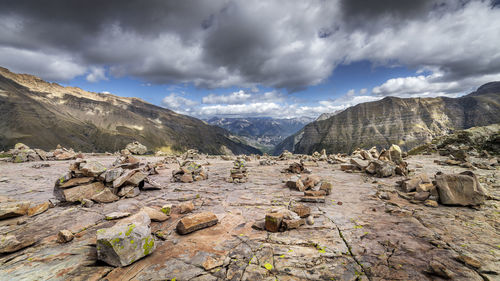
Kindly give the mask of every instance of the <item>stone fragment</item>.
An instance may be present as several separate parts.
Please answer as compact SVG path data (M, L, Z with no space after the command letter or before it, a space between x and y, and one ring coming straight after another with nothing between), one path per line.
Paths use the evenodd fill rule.
M270 232L277 232L280 230L281 224L283 220L283 214L281 213L267 213L265 219L265 229Z
M368 161L359 159L351 158L350 161L350 163L356 167L356 168L360 170L364 170L368 165L369 163Z
M140 210L148 214L148 215L152 221L156 221L161 222L167 220L169 217L164 213L160 211L150 207L144 207Z
M210 212L205 212L203 213L199 213L188 216L181 219L177 225L176 229L178 233L182 235L186 234L208 227L218 224L218 219L216 215Z
M36 241L32 239L28 239L23 241L18 241L18 239L13 235L0 235L0 254L6 254L15 252L30 246L34 244Z
M467 171L460 174L440 174L436 175L436 185L439 195L440 203L447 205L457 205L466 206L477 205L483 203L487 196L486 190L482 187L474 173Z
M102 191L92 196L91 199L96 202L101 203L110 203L119 200L119 197L112 193L112 192L109 188L105 188Z
M78 186L72 188L64 189L60 189L58 186L54 187L54 194L57 199L63 202L65 201L70 202L78 202L84 199L92 199L93 196L102 191L106 187L100 182L95 182L90 184Z
M194 181L194 180L192 175L188 173L184 173L180 178L180 181L184 183L190 183Z
M394 175L395 173L396 166L390 162L386 161L378 160L373 160L375 161L371 161L366 169L368 173L374 174L378 177L389 177Z
M313 225L314 223L314 219L312 215L308 216L306 219L306 223L309 225Z
M325 197L323 196L304 196L300 198L300 201L304 202L319 203L324 203L325 201Z
M134 142L127 144L125 148L129 152L136 155L142 155L146 153L148 148L137 141L134 141Z
M19 202L10 202L0 203L0 220L15 217L26 215L31 204L31 202L29 201L21 201Z
M93 201L89 199L82 199L81 201L81 205L86 208L90 208L94 205L94 201Z
M135 186L139 186L140 183L144 181L144 180L147 176L148 175L140 171L138 171L136 172L126 180L125 184Z
M124 185L127 180L137 171L135 170L125 170L125 171L123 174L113 181L113 186L115 189Z
M282 222L283 228L286 230L296 229L305 224L305 220L303 219L295 219L291 220L285 219Z
M311 213L311 208L305 205L299 203L295 203L291 208L292 211L298 214L300 218L304 218L309 216Z
M295 186L297 189L298 190L302 192L305 191L306 188L305 187L301 179L298 179L295 184Z
M326 195L326 192L323 190L314 191L312 190L308 190L304 191L304 193L305 196L317 197L321 197Z
M85 176L92 177L97 177L102 173L106 171L107 169L104 165L99 162L95 161L87 161L80 164L80 170Z
M402 153L401 149L398 145L392 144L388 151L390 155L391 161L397 164L401 163L403 161L402 157Z
M186 202L184 202L179 205L180 213L183 214L191 212L194 210L194 204L190 201Z
M104 174L105 176L104 180L107 182L112 182L121 176L123 172L123 169L120 167L116 168L115 168L107 170Z
M208 271L221 266L224 264L224 258L220 257L220 258L215 259L209 256L203 263L202 265L205 270Z
M476 269L479 269L482 265L480 261L469 256L462 254L456 258L456 259L461 262L472 267Z
M118 224L110 228L100 229L97 232L97 259L103 261L110 265L117 267L121 267L126 266L150 254L155 250L156 246L154 238L148 225L139 223L122 224Z
M424 203L425 206L437 208L438 206L438 202L433 200L425 200Z
M94 179L93 177L81 177L79 178L72 178L61 184L59 186L64 189L67 188L79 185L87 184L95 180Z
M424 201L428 199L430 195L430 193L428 192L417 192L416 194L415 192L414 199L420 201Z
M333 184L327 181L322 181L320 186L320 190L325 192L327 194L325 195L330 195L333 188Z
M341 164L340 169L343 171L352 171L358 168L354 165L350 164Z
M429 184L432 182L431 181L427 175L427 174L422 173L414 176L410 179L402 182L401 186L403 191L407 192L411 192L415 191L420 184Z
M315 175L308 175L303 182L304 183L304 187L306 190L314 187L318 184L320 183L321 179L319 176Z
M72 232L68 230L64 229L66 230L60 230L58 233L57 238L57 242L60 243L66 243L72 240L73 240L74 236Z
M46 211L50 207L50 203L48 202L44 202L28 209L27 214L29 216L34 216L42 213Z
M105 217L106 220L112 220L119 219L130 216L131 214L127 212L114 212L107 214Z
M431 273L432 273L437 276L446 279L451 279L453 275L447 268L445 268L447 267L440 262L435 260L431 260L429 264Z

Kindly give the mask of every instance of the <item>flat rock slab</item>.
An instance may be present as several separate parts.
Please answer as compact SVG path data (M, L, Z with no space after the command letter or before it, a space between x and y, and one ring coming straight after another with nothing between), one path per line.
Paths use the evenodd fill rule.
M218 218L214 213L210 212L205 212L203 213L199 213L195 214L185 217L179 221L176 228L178 233L183 235L208 227L218 224Z
M304 202L319 203L325 203L325 197L323 196L304 196L300 198L300 201Z

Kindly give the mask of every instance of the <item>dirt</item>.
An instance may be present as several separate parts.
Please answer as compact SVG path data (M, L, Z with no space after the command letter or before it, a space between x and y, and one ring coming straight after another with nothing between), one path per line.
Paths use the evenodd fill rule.
M0 234L14 234L19 240L31 238L37 241L34 245L11 254L0 256L0 280L173 280L313 280L440 280L446 277L455 280L500 280L500 201L488 200L484 205L472 208L449 206L429 207L419 203L413 203L399 196L396 182L403 177L395 177L380 179L361 173L347 173L340 170L340 166L319 162L318 167L309 167L313 173L333 183L333 188L325 203L302 203L311 207L314 223L285 232L271 233L251 228L254 222L264 218L266 213L277 207L288 205L290 201L299 199L302 193L288 188L283 182L288 175L279 172L294 161L278 161L278 165L260 167L258 159L248 162L248 182L236 184L225 182L234 162L217 159L205 159L196 161L207 166L209 179L190 183L171 183L172 170L179 167L172 163L152 178L166 187L160 190L143 191L136 198L124 198L116 202L85 208L79 205L59 204L43 213L32 217L25 216L0 221ZM161 231L166 240L157 240L157 248L152 254L126 267L114 268L96 260L96 229L112 226L116 221L105 221L105 215L114 212L136 212L144 206L161 208L164 204L173 204L174 208L168 221L151 223L152 232ZM50 161L50 167L32 168L35 162L14 164L0 161L0 199L30 200L35 204L50 201L57 203L52 194L54 182L68 169L70 161ZM174 231L180 218L190 214L179 214L174 207L190 199L195 205L194 213L209 211L215 213L220 221L217 225L181 236ZM433 156L413 156L407 159L410 169L433 176L438 170L448 173L465 171L462 167L436 165L433 161L445 157ZM476 170L478 175L486 188L493 194L499 194L499 170ZM57 232L66 228L76 234L73 240L64 244L57 243ZM92 156L88 157L109 166L116 157ZM154 162L160 157L140 157L142 162ZM383 200L377 195L382 192L389 194L390 200ZM425 168L416 168L417 163ZM465 263L470 257L473 262Z

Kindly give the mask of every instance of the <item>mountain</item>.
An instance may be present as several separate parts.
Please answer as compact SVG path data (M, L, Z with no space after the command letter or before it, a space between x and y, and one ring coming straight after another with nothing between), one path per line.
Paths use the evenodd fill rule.
M48 83L34 76L25 74L15 74L4 68L0 68L0 151L13 147L15 143L21 142L33 147L45 149L54 149L58 144L86 152L116 151L125 147L126 144L136 140L147 146L150 150L181 151L193 147L204 153L221 154L230 151L236 154L245 153L260 153L257 149L242 143L227 131L221 128L209 125L198 119L179 114L167 109L150 104L140 99L120 97L109 94L88 92L79 88L65 87L55 83Z
M304 153L308 154L325 148L328 153L345 152L350 152L359 147L366 148L373 146L380 148L387 147L393 143L400 145L403 149L410 149L420 144L431 141L435 137L444 135L456 130L479 126L483 126L500 122L500 82L491 82L480 87L474 92L468 95L457 98L438 97L434 98L407 98L387 97L379 101L363 103L349 108L324 120L315 121L307 125L300 131L286 139L275 147L273 154L280 154L284 149L298 153Z
M238 118L224 118L214 117L206 121L210 124L221 127L236 135L244 137L249 143L266 148L271 148L285 139L286 137L291 135L303 128L302 127L315 119L304 117L285 119L277 119L266 117Z

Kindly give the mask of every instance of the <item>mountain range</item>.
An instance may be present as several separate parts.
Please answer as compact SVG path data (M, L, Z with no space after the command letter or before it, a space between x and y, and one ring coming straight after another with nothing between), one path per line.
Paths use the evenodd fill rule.
M302 130L287 138L275 147L273 154L280 154L284 149L292 152L308 154L325 149L328 153L351 152L358 147L365 148L376 146L380 149L397 143L404 149L410 149L420 144L431 141L435 137L444 135L456 130L478 126L482 126L500 122L500 82L492 82L481 86L474 92L458 98L439 97L433 98L409 98L387 97L378 101L363 103L346 109L325 119L319 119L305 126Z
M267 117L235 118L230 118L214 117L206 121L210 124L221 127L243 138L253 146L259 147L263 150L269 150L289 136L295 133L301 129L307 124L315 119L307 117L302 117L286 119L279 119Z
M180 152L190 148L195 148L204 153L217 154L233 153L238 154L261 153L258 149L242 143L238 138L234 137L225 129L210 125L198 119L176 113L172 111L146 102L140 99L120 97L109 94L88 92L79 88L65 87L55 83L49 83L31 75L11 73L8 69L0 67L0 150L6 150L13 147L15 143L21 142L34 147L48 150L55 148L58 144L86 152L116 151L125 147L128 142L139 141L152 150Z

